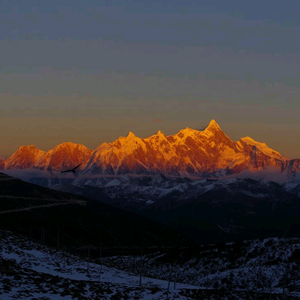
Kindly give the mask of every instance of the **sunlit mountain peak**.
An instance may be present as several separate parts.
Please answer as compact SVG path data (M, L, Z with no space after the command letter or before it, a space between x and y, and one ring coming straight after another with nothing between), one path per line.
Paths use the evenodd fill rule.
M126 139L129 139L136 138L136 135L132 132L130 131L126 137Z
M165 136L163 132L160 130L155 134Z
M278 158L280 159L282 158L280 153L272 149L265 144L267 143L258 142L251 138L252 137L247 136L240 139L240 142L244 143L247 145L255 146L258 149L265 154L269 156L274 158Z
M89 149L82 145L68 142L60 144L46 152L36 149L33 145L20 147L17 152L6 160L4 168L8 169L17 168L34 168L59 172L66 169L70 169L80 164L78 172L82 171L86 174L118 175L131 174L147 175L162 174L175 177L185 176L212 176L221 173L228 174L239 173L245 170L258 171L271 167L276 168L284 172L298 171L300 165L297 160L289 162L276 151L270 148L264 143L258 142L249 137L245 137L236 142L232 141L221 129L217 122L213 118L204 130L198 130L187 127L175 134L166 136L161 130L146 138L140 138L130 131L127 136L123 136L110 143L104 143L97 147L95 151Z
M216 122L213 118L205 129L204 131L221 131L221 129L217 122Z
M29 145L29 146L24 145L24 146L19 147L18 150L5 160L5 168L8 169L22 169L29 168L41 159L41 158L45 153L45 151L43 151L37 148L33 145Z

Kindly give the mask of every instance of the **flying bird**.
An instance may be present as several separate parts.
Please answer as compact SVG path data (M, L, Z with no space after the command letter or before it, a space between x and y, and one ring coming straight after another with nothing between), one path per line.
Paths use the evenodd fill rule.
M61 173L64 173L71 172L75 173L77 168L82 165L80 164L78 165L72 169L61 171Z

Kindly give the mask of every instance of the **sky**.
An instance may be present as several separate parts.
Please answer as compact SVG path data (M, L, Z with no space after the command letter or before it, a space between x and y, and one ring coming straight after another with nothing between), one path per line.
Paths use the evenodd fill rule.
M14 152L19 146L32 144L43 150L48 150L60 143L69 141L83 144L92 149L104 142L109 142L132 131L139 137L147 137L161 130L167 135L176 133L186 127L201 129L212 119L216 120L226 134L234 141L246 136L265 143L285 156L292 158L300 158L300 68L300 2L291 0L283 1L255 0L251 1L229 0L163 0L109 0L66 1L2 0L0 4L0 87L0 156L6 157Z

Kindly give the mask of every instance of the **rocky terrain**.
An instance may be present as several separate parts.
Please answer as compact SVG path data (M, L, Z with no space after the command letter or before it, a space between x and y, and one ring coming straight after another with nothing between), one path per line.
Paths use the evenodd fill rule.
M79 252L71 254L67 251L68 247L61 246L61 250L40 245L9 231L0 230L0 299L44 300L55 299L147 299L155 300L174 299L190 300L195 299L300 299L299 261L300 257L300 240L293 238L272 238L223 244L209 245L192 248L167 249L149 254L131 255L124 250L116 256L106 256L90 257Z

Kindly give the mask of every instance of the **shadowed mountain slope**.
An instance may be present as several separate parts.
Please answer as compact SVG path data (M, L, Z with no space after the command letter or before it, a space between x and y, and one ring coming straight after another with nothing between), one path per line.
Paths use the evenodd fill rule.
M47 232L43 238L47 243L55 243L55 237L59 228L61 231L61 243L76 247L98 247L101 245L109 247L159 247L185 245L189 243L183 236L160 224L147 219L134 213L127 212L100 202L83 197L52 190L24 182L0 173L0 228L11 229L26 235L30 235L35 238L41 238L41 231Z

